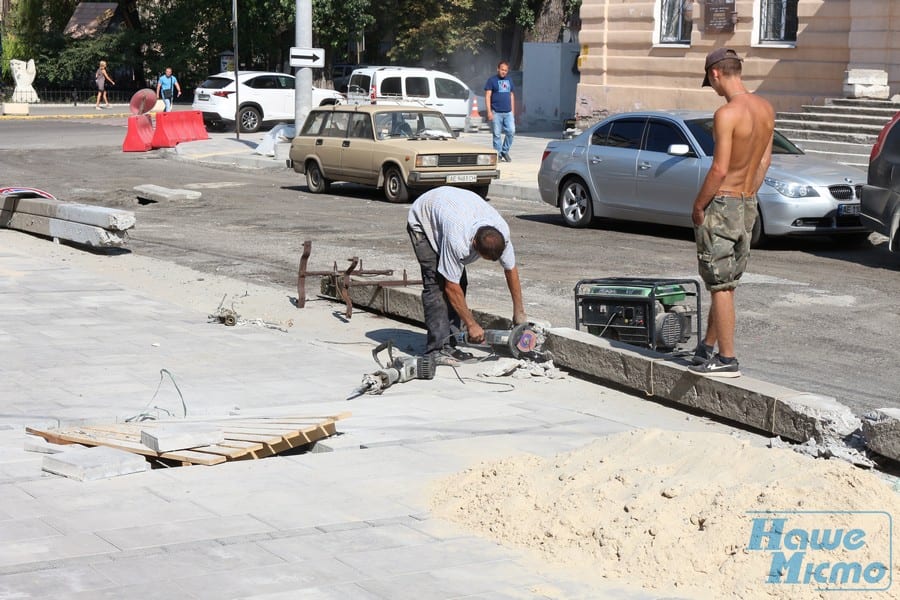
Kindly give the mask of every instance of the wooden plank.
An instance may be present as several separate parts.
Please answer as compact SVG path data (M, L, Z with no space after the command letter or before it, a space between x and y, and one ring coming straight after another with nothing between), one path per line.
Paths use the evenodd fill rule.
M135 423L115 423L78 426L65 429L48 431L27 427L26 432L39 436L52 443L61 444L77 443L92 446L107 446L151 457L157 457L177 462L183 465L196 464L212 466L230 460L240 460L262 458L290 449L307 445L334 434L336 430L335 421L347 417L351 413L348 412L321 418L305 416L234 418L208 418L184 420L150 421ZM184 424L190 423L207 424L214 423L224 429L225 440L217 444L163 453L158 453L140 443L140 432L166 426L171 423Z
M181 450L163 453L159 455L160 458L185 462L207 466L211 466L216 464L220 464L228 460L226 456L196 452L192 450Z
M259 442L265 444L274 444L280 442L283 438L279 436L274 437L270 435L256 435L248 433L237 433L225 432L225 440L240 441Z
M239 458L252 452L246 448L241 448L219 445L211 445L209 446L202 446L191 448L190 451L225 456L227 459L232 460Z
M70 432L57 432L58 437L71 443L78 443L92 446L103 445L136 453L147 456L157 456L157 453L139 443L133 443L122 440L106 439L101 439ZM38 430L32 432L43 437L43 433ZM51 440L45 437L49 442Z
M229 440L225 439L218 445L220 446L241 449L251 452L262 448L263 444L256 442Z

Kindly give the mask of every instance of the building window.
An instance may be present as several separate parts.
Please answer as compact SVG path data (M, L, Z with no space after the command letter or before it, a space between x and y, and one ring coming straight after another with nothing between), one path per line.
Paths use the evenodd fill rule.
M792 43L797 41L798 19L798 0L760 0L760 18L759 39L760 43L772 42L781 43L788 42Z
M657 0L659 29L657 33L659 44L669 44L690 45L691 35L693 11L693 0Z

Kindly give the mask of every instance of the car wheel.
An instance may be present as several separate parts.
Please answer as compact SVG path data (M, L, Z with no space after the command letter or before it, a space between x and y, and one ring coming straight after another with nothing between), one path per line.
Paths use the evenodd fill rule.
M226 126L224 122L216 120L217 121L209 121L205 123L207 131L222 132L226 130Z
M489 191L489 185L480 185L472 188L472 191L479 195L482 199L487 200L488 195Z
M385 170L384 183L384 195L389 202L396 203L403 203L408 201L409 197L409 192L401 171L397 166L390 166Z
M560 189L559 196L559 207L561 215L566 224L571 227L580 228L588 226L593 218L593 208L591 195L583 181L578 178L573 178L566 181Z
M261 114L255 107L245 107L240 110L239 116L240 130L244 133L254 133L259 130L261 123Z
M751 233L751 237L750 244L751 248L759 248L764 246L768 239L765 233L762 214L760 210L754 224Z
M305 167L307 186L309 192L316 194L326 192L329 188L331 182L325 178L318 164L314 161L310 161Z

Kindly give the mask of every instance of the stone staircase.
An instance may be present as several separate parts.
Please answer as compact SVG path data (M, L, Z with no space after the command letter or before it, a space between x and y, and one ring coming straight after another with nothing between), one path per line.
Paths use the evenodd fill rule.
M777 113L776 118L776 128L808 154L817 156L866 170L872 146L883 127L900 109L900 102L863 99L826 99L825 105L804 105L799 113Z

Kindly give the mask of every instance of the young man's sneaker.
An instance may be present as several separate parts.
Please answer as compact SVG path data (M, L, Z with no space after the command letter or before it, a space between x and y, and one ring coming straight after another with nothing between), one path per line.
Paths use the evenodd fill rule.
M511 160L510 156L508 152L504 152L502 155L503 160L504 160L507 162L511 162Z
M463 363L472 360L474 355L459 349L451 347L446 347L433 353L434 361L435 365L440 366L459 366Z
M708 361L714 354L714 346L708 346L702 342L700 342L695 350L694 354L691 358L691 362L695 365L700 365Z
M714 377L735 378L741 376L738 360L736 358L728 362L724 362L721 358L719 354L718 353L702 364L689 366L689 370L695 373Z

